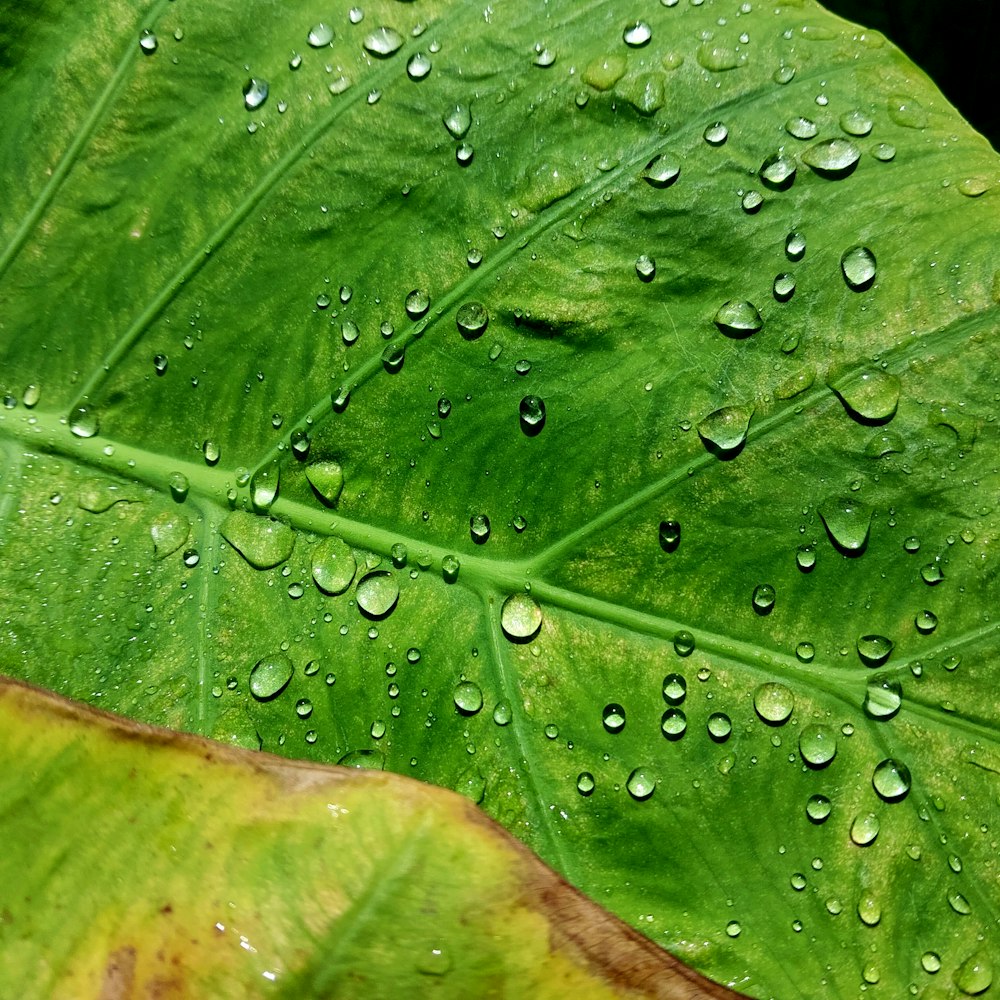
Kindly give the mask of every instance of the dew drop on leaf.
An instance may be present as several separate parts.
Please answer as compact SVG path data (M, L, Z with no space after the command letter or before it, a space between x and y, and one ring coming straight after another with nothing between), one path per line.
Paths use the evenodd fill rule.
M776 275L773 284L772 290L775 300L779 302L787 302L794 294L796 287L796 282L792 275L783 272ZM791 398L787 396L780 397L778 398Z
M920 960L921 966L926 973L933 975L940 971L942 964L940 957L936 952L930 951L923 953Z
M626 26L623 32L623 39L625 43L631 47L636 48L644 46L650 41L653 32L647 22L637 21Z
M938 622L937 616L931 611L927 610L922 610L916 615L914 624L917 631L922 634L926 635L932 633L937 628Z
M896 150L893 145L886 143L878 143L872 150L872 155L881 162L890 162L895 158Z
M815 656L815 648L812 642L802 641L797 644L795 648L795 655L800 662L807 663L812 662Z
M872 118L867 114L859 110L852 110L841 115L839 121L840 128L847 134L857 137L867 136L872 131L873 123Z
M857 146L849 140L841 138L833 138L812 145L802 153L802 160L818 175L824 178L833 180L845 178L855 170L860 159L861 153Z
M399 586L394 575L386 570L376 570L365 575L357 584L356 597L359 610L367 617L374 620L380 620L387 617L395 609L399 596Z
M686 680L682 675L675 673L670 673L664 677L662 688L663 699L670 705L677 706L683 702L686 696L687 688Z
M646 166L640 176L652 187L662 189L670 186L678 179L680 171L680 163L662 154L657 154Z
M544 401L538 395L527 395L521 399L519 406L519 421L522 432L528 436L535 436L543 429L546 418L546 409Z
M703 137L706 143L714 147L722 146L727 140L729 134L728 127L722 122L715 122L706 127L703 133Z
M497 701L492 714L494 723L498 726L502 727L510 724L512 717L512 710L509 702L505 700Z
M156 35L152 30L147 28L142 30L139 37L139 45L142 52L146 55L151 55L156 52L158 45L158 41Z
M249 680L249 689L254 698L260 701L268 701L278 696L285 688L291 680L294 670L291 660L284 653L275 653L264 657L255 664L250 673Z
M227 516L220 527L220 533L254 569L270 569L285 561L291 554L295 539L294 530L286 524L243 511L234 511Z
M626 716L624 708L620 704L614 703L609 703L602 709L602 721L605 729L610 733L618 733L624 728L626 721Z
M586 797L591 795L595 789L596 783L593 774L587 771L583 771L578 775L576 785L579 794Z
M385 770L385 755L377 749L361 748L347 752L337 762L339 766L351 767L360 769Z
M661 731L664 737L672 741L680 739L686 731L687 725L687 721L685 713L680 708L673 708L665 711L662 716L661 721Z
M481 513L472 516L470 520L470 534L473 541L477 544L483 544L489 539L491 527L489 519L487 515Z
M421 52L412 55L407 63L407 73L410 79L415 81L419 81L425 78L430 72L432 68L432 63L428 56Z
M244 104L247 111L254 110L262 106L267 99L269 92L269 86L268 81L260 78L249 78L243 87Z
M877 634L865 634L858 638L856 646L859 657L866 666L873 667L879 667L887 661L894 647L894 642L887 637Z
M447 130L453 138L459 140L463 139L471 127L472 121L469 105L457 104L444 114L442 120Z
M455 556L450 554L443 557L441 562L442 576L444 583L453 584L457 581L461 567L460 560Z
M815 122L805 117L796 115L790 118L786 121L784 127L787 133L796 138L802 140L807 140L815 137L818 132L818 128Z
M938 562L927 564L921 568L920 573L921 577L926 584L933 586L941 582L944 578L943 572Z
M741 205L744 211L748 214L754 214L760 209L763 203L763 197L759 191L751 190L744 193L741 200Z
M792 231L786 236L785 245L785 253L789 260L798 262L804 257L807 247L806 237L800 231Z
M310 29L307 35L307 42L311 47L318 48L327 46L332 42L334 35L333 29L327 24L323 22L319 22Z
M868 247L861 245L855 245L846 250L841 257L841 268L844 279L850 289L857 292L861 292L870 288L876 278L877 266L875 255Z
M154 557L160 561L175 552L186 542L190 531L190 523L187 518L180 514L171 512L157 515L152 521L150 528L154 549Z
M876 840L881 826L878 817L873 813L857 814L852 822L850 833L851 840L858 846L868 846Z
M820 794L816 794L809 798L806 805L806 813L809 820L815 824L821 824L827 820L832 810L832 804L829 798Z
M384 349L381 356L381 359L384 370L389 374L398 374L402 369L405 359L405 347L401 344L389 344Z
M653 794L656 786L656 780L652 771L646 767L636 767L629 775L626 781L626 789L633 799L640 801L648 800Z
M659 543L662 549L666 552L673 552L678 548L681 535L681 527L679 522L675 520L665 520L660 522L659 529Z
M879 763L873 771L872 784L879 797L888 802L896 802L902 800L909 793L911 786L911 778L910 773L906 765L891 758L887 758Z
M839 398L850 416L861 423L882 424L892 419L897 409L901 386L900 377L893 373L874 369L837 378L829 382L830 387Z
M328 537L319 542L313 549L311 562L312 576L318 588L326 594L337 595L345 592L354 580L357 568L356 560L352 550L343 540L335 537Z
M755 689L753 697L754 707L759 717L768 724L779 726L784 724L790 717L794 708L794 697L789 688L778 682L767 682L760 685Z
M254 473L250 481L250 499L255 510L265 512L270 509L278 495L280 484L280 471L277 463L273 463Z
M609 90L625 73L627 66L626 58L619 54L596 58L588 64L582 72L582 81L596 90L603 92Z
M413 289L406 297L404 305L406 313L410 318L415 320L421 318L428 311L430 303L430 299L426 290L422 289Z
M735 920L730 920L726 926L726 932L727 936L734 938L738 937L742 930L742 928L739 922Z
M396 53L403 44L404 39L401 34L392 27L384 26L379 26L365 36L363 41L363 45L366 51L379 58L387 58Z
M725 742L731 734L732 730L732 724L729 716L721 712L715 712L708 717L707 724L707 730L713 741L718 743Z
M919 101L907 95L895 94L888 97L887 108L890 119L897 125L907 128L922 129L927 127L929 119L926 111Z
M818 511L832 543L843 555L854 556L862 554L867 546L872 515L872 510L866 503L847 497L838 496L828 498L819 504Z
M733 338L743 338L758 332L763 327L764 322L756 306L745 300L729 300L721 305L712 319L721 332Z
M89 438L94 436L98 433L99 425L96 413L89 407L84 405L75 408L71 413L69 419L69 427L72 434L80 438Z
M648 254L642 254L637 259L635 263L635 268L637 276L644 282L651 282L655 276L656 270L655 262Z
M529 594L517 593L507 597L502 606L500 620L502 629L507 638L515 642L528 642L537 635L542 625L543 618L540 606Z
M866 714L871 718L878 721L886 721L892 718L899 712L902 702L902 687L898 680L876 676L868 682L863 707Z
M742 406L726 406L711 412L697 426L698 432L707 448L723 458L734 457L745 443L753 410Z
M456 323L459 333L467 340L475 340L485 332L489 323L489 316L485 307L480 302L469 302L462 305L456 313Z
M693 635L689 631L683 630L678 630L673 637L673 646L675 653L679 656L686 657L695 651L695 640Z
M823 768L830 764L836 755L837 750L836 737L833 731L830 727L820 724L810 724L803 728L799 737L799 751L805 763L813 769Z
M755 613L762 616L770 614L773 609L775 604L776 596L774 587L769 584L761 584L754 588L751 599L752 606Z
M332 460L315 461L305 468L306 477L314 491L326 505L331 506L335 505L341 494L344 483L343 470L339 462Z
M796 174L796 168L795 161L782 153L774 153L767 157L762 164L759 171L759 176L763 184L773 190L782 191L787 190L794 182Z
M986 992L993 983L993 960L984 952L977 952L966 959L955 972L954 983L964 995L977 996Z
M454 688L453 699L456 707L461 714L469 716L477 714L483 708L483 693L479 686L471 681L462 681Z
M966 897L961 893L957 891L948 892L948 901L953 911L962 916L970 915L972 909L971 905Z

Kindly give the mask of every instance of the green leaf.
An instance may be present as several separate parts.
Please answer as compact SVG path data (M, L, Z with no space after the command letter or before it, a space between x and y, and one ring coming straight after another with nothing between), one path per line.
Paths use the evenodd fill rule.
M633 8L617 3L372 3L361 21L311 5L106 4L93 11L45 0L4 18L0 85L9 134L0 156L9 191L0 224L0 329L3 335L2 670L129 716L295 757L382 767L464 792L586 894L707 975L758 997L982 993L998 935L997 559L997 157L910 62L882 39L803 1L763 5L710 0ZM306 35L325 18L334 39L314 49Z

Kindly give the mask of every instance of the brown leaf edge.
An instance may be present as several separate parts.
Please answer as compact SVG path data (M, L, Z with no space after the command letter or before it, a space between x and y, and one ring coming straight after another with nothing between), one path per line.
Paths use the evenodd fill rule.
M446 804L458 815L459 821L478 827L507 857L514 881L522 887L520 903L543 917L550 930L549 949L583 969L618 996L670 1000L747 1000L746 996L707 979L583 895L547 866L529 849L467 799L454 792L396 774L377 772L377 786L412 808L427 810ZM120 741L137 741L151 750L167 749L203 763L240 769L282 794L313 792L373 781L374 772L283 758L269 753L238 748L206 738L130 720L0 674L0 702L23 718L34 718L39 726L67 723ZM116 954L106 971L102 1000L132 995L132 955Z

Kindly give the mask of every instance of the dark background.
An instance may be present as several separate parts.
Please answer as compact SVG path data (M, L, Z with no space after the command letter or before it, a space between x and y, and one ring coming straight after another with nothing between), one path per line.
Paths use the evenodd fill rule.
M974 128L985 136L997 150L1000 146L1000 0L820 0L826 8L838 15L882 32L932 78L944 94Z

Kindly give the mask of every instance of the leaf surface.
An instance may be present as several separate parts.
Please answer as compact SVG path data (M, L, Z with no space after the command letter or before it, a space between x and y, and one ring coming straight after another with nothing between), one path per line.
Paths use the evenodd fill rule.
M90 14L53 1L4 25L1 89L13 119L1 169L20 180L0 220L0 319L5 387L1 666L8 673L141 719L307 760L371 764L464 792L589 896L709 976L756 996L947 995L981 986L980 964L998 952L996 623L996 156L897 49L809 3L619 3L369 4L361 21L308 4L109 4ZM306 35L326 18L334 39L314 49ZM155 30L155 52L141 50L141 30Z

